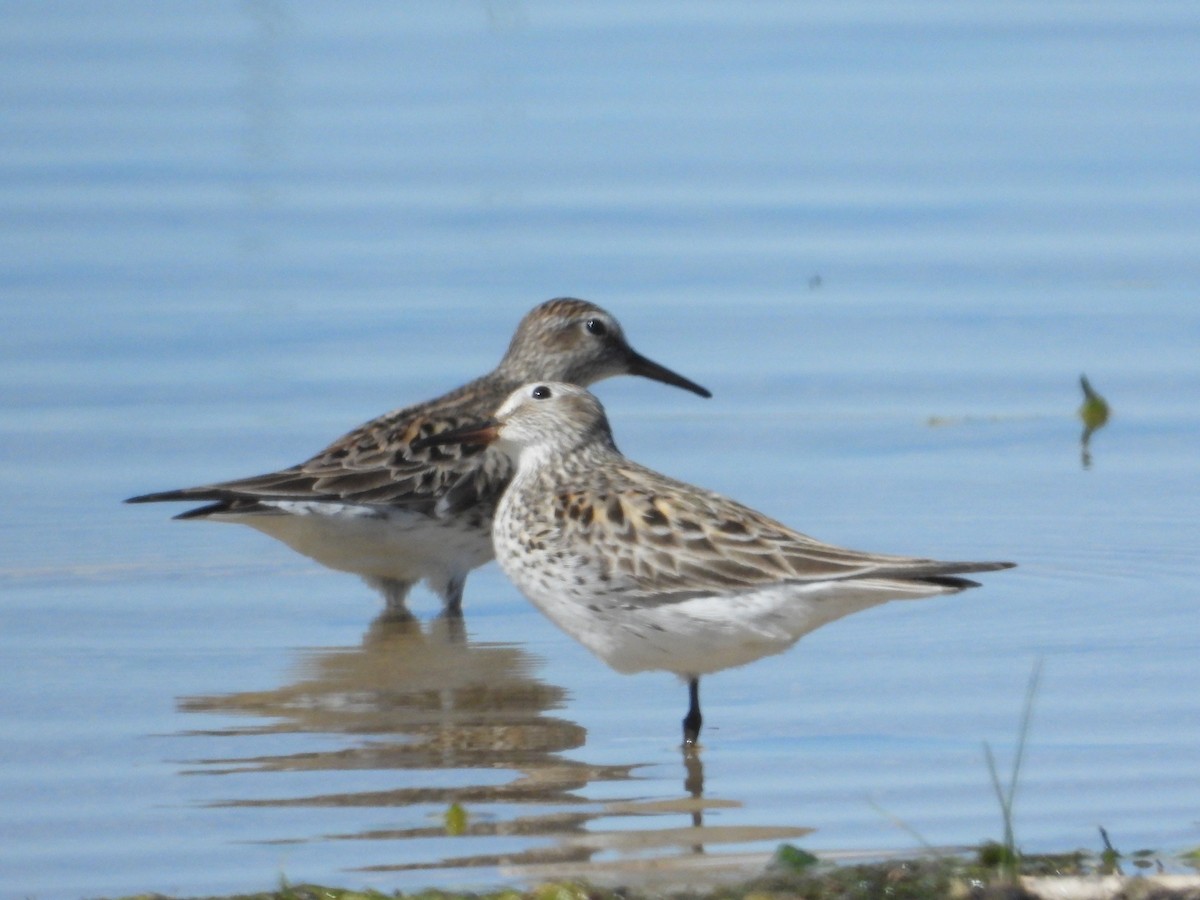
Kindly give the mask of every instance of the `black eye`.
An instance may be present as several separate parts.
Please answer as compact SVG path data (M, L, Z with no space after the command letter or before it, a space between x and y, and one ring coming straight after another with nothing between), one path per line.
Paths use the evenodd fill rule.
M531 397L538 400L549 399L552 395L550 388L544 385L537 385L531 392Z
M588 332L596 336L603 337L608 333L607 325L600 319L593 318L586 321L585 327Z

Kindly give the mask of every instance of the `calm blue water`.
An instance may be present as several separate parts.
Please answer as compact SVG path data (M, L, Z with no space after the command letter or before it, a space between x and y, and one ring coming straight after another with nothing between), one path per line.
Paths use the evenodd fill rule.
M825 855L919 849L897 818L934 845L969 845L1002 834L982 747L989 742L1007 773L1031 669L1044 666L1016 806L1017 836L1027 850L1099 849L1098 824L1121 849L1175 853L1200 845L1196 605L1200 598L1200 303L1200 10L1193 4L589 4L326 5L248 2L4 3L0 47L0 467L0 894L42 900L150 891L194 894L267 888L282 877L385 888L490 885L569 873L620 882L652 877L634 865L665 856L669 879L703 878L722 863L749 871L783 839ZM623 450L644 463L735 496L824 539L879 551L1020 561L968 595L876 608L813 633L787 654L706 680L703 770L686 770L676 743L686 692L669 675L617 676L539 617L491 565L468 582L466 634L449 633L431 596L413 598L424 622L406 630L372 625L380 601L354 577L326 571L248 529L168 521L170 508L120 506L132 494L260 472L301 460L356 423L490 369L528 307L562 293L592 298L619 315L636 347L713 389L710 402L629 378L599 385ZM1078 375L1085 370L1115 410L1081 464ZM466 834L449 837L444 817L454 802L467 812Z

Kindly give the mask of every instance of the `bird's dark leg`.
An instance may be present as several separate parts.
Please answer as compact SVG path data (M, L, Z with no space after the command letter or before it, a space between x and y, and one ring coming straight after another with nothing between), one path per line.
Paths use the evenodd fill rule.
M702 724L702 719L699 702L699 677L692 677L688 679L689 701L689 710L683 721L684 748L693 748L697 743Z
M466 574L452 576L448 581L444 595L445 607L444 614L448 617L462 617L462 601L466 578Z

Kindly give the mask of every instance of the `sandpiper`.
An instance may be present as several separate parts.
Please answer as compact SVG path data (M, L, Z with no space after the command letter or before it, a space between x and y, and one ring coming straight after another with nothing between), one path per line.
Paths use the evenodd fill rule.
M953 562L860 552L817 541L724 496L679 482L628 460L617 450L601 403L583 387L542 382L521 387L502 404L492 419L420 442L431 447L447 441L492 445L512 460L516 470L492 523L496 557L506 575L545 615L620 673L665 669L687 680L690 704L682 725L685 747L696 744L702 724L698 693L699 677L785 650L804 634L829 621L888 600L955 593L978 584L959 575L1009 568L1009 562Z
M467 573L492 559L491 519L513 469L507 455L475 446L413 447L416 440L487 417L518 386L540 378L588 385L611 376L627 374L650 378L709 398L710 391L634 351L615 317L595 304L574 298L558 298L538 305L522 319L503 358L492 372L433 400L391 411L354 429L305 462L265 475L134 497L125 502L212 501L175 517L233 522L252 526L330 568L357 573L383 593L390 614L405 615L408 590L422 578L443 600L449 614L459 613Z

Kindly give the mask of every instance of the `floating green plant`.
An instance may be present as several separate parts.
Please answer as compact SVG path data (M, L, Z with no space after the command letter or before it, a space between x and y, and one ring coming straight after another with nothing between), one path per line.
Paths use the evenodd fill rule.
M1080 439L1082 464L1085 469L1091 466L1090 440L1093 433L1106 425L1110 417L1111 410L1107 401L1093 389L1086 375L1080 375L1080 383L1084 396L1084 401L1078 410L1078 414L1085 425Z
M447 834L451 836L461 836L467 832L469 819L466 809L458 803L452 803L444 814L444 822Z

